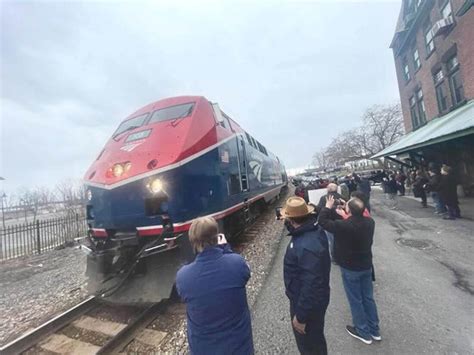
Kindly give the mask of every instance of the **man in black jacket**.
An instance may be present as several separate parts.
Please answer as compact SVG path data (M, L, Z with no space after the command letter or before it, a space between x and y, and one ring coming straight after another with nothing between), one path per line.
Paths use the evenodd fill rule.
M327 354L327 346L324 334L324 323L325 313L328 306L330 289L329 285L330 263L327 238L322 228L318 226L316 218L312 213L314 207L308 206L301 197L291 197L287 200L285 208L281 212L291 236L284 259L284 279L286 294L290 302L290 312L294 334L298 348L301 354Z
M373 340L381 340L376 303L373 297L373 286L372 282L373 268L371 247L372 247L375 223L372 218L362 216L365 208L363 201L357 198L350 199L346 205L346 212L351 216L345 220L331 220L331 209L335 201L332 197L328 197L327 203L320 213L319 218L319 224L326 230L334 234L335 245L334 254L336 260L340 267L344 287L351 310L353 322L353 326L346 326L347 333L367 344L371 344Z

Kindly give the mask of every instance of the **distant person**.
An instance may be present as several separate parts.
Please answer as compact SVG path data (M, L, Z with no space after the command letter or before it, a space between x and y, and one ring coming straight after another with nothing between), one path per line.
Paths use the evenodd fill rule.
M448 215L442 218L446 219L453 220L461 217L458 199L457 192L456 180L452 177L452 169L448 166L443 166L441 170L441 177L439 187L439 194L442 201L446 204Z
M345 201L348 201L350 197L350 194L348 186L345 180L343 180L339 185L340 190L340 194Z
M355 183L356 183L356 191L360 191L363 195L363 198L362 199L365 205L369 212L370 212L370 197L371 189L370 182L367 178L362 178L358 175L354 173L353 175ZM351 196L352 198L352 193Z
M290 197L286 202L285 208L281 212L290 235L291 239L286 250L284 261L284 277L285 291L290 303L290 313L293 331L299 352L303 354L327 354L327 346L324 334L324 322L326 310L329 304L330 288L329 284L330 270L330 262L327 238L322 228L318 226L317 219L312 213L314 208L306 204L304 200L298 197Z
M324 207L326 203L328 196L333 196L336 201L337 201L336 208L338 204L339 205L344 205L345 201L342 197L337 191L337 185L333 183L329 183L326 188L327 190L327 194L322 196L321 197L317 207L317 212L319 213ZM329 249L331 259L333 259L334 242L333 235L329 232L326 231L327 239L328 237ZM335 212L335 209L332 211Z
M331 195L337 200L344 200L342 196L342 195L337 192L338 187L337 184L333 183L329 183L326 188L327 193L320 198L318 205L318 211L320 211L325 205L328 196Z
M405 183L407 178L405 174L401 171L397 171L396 176L397 185L400 196L405 196L405 192L406 188L405 187Z
M244 259L239 255L232 252L223 235L218 235L218 226L215 220L209 217L202 217L193 221L189 233L189 237L191 244L197 253L195 261L182 267L177 274L176 285L178 293L186 304L187 320L187 335L191 354L254 354L250 314L247 301L246 285L250 277L250 270Z
M433 164L432 167L429 171L429 176L428 183L424 186L430 193L432 199L435 204L435 214L441 215L446 213L446 209L445 204L442 200L439 193L440 185L441 181L441 177L438 171Z
M365 209L363 201L357 198L351 198L346 205L346 212L350 218L343 220L333 220L330 214L335 202L333 197L329 196L326 204L319 215L319 224L326 230L334 234L335 244L335 257L341 269L342 280L352 315L353 325L346 326L346 331L353 337L358 339L366 344L371 344L373 340L381 341L377 308L373 295L373 275L372 248L375 225L373 218L362 216Z
M390 208L391 209L397 209L398 204L397 197L398 191L397 182L395 176L395 174L390 174L388 180L386 183L386 192L388 197Z
M424 187L428 181L427 177L421 169L420 169L416 171L416 172L413 176L413 182L414 180L412 187L414 196L418 198L421 198L421 203L422 207L426 208L427 206L427 199L426 192L424 188Z

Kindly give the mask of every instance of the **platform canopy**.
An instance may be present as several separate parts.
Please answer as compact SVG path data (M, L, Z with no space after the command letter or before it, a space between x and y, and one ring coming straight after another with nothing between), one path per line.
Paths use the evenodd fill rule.
M412 150L464 136L474 133L474 99L464 105L453 111L445 115L432 120L422 127L405 135L397 142L374 155L370 158L372 159L404 153Z

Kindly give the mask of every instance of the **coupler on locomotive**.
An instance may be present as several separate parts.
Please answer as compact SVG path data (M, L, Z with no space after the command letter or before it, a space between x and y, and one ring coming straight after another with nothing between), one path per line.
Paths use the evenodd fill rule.
M173 290L177 270L184 264L193 259L193 252L189 242L187 232L179 233L174 233L172 224L167 222L164 226L162 233L156 236L138 236L136 232L119 232L109 231L106 238L95 238L90 233L88 237L89 243L88 250L86 275L88 279L88 292L98 296L107 301L115 303L132 304L154 303L170 297Z

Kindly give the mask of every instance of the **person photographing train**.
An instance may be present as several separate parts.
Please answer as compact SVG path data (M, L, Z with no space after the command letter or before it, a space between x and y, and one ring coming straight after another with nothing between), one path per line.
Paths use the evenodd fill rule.
M293 331L299 352L303 354L327 354L327 346L324 334L324 322L326 310L329 303L330 289L329 285L330 267L330 261L327 238L322 228L318 226L317 217L314 213L314 207L307 204L302 197L293 196L288 199L284 208L277 212L277 219L283 219L291 237L287 247L284 259L284 277L285 291L290 303L290 312Z
M254 354L250 314L247 301L246 285L250 277L250 270L246 262L240 255L233 253L224 236L218 233L218 226L216 220L210 217L203 217L193 220L189 232L189 239L193 248L197 253L196 259L191 263L182 267L177 273L176 284L178 293L186 304L187 322L187 336L191 354Z

